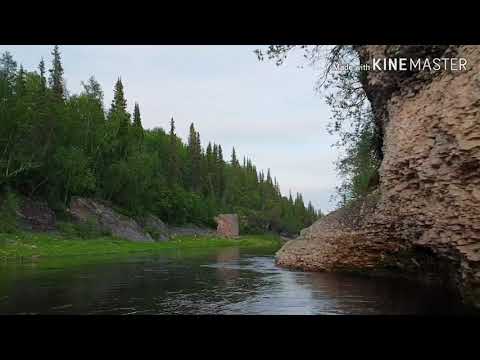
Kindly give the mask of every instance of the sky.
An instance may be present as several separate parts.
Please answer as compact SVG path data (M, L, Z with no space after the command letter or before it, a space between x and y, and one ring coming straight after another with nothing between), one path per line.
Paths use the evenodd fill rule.
M204 45L190 46L135 46L87 46L71 45L60 47L65 80L70 94L80 93L81 83L93 75L102 86L106 107L110 105L113 95L113 86L119 76L122 80L129 110L133 112L134 101L139 103L144 128L162 127L168 131L170 118L174 117L177 135L186 141L190 123L193 122L204 147L211 141L222 145L225 159L229 160L233 145L240 160L245 156L251 159L258 169L270 169L272 176L276 176L283 194L302 192L305 203L311 202L315 207L325 213L335 208L335 202L330 200L339 181L334 164L339 150L331 146L337 140L325 130L331 114L321 95L314 91L317 70L309 66L301 67L304 63L301 53L293 53L282 66L277 67L272 61L259 62L253 51L266 46L208 46ZM36 69L41 58L45 60L47 70L50 66L52 45L0 46L0 52L10 51L16 61L30 71Z

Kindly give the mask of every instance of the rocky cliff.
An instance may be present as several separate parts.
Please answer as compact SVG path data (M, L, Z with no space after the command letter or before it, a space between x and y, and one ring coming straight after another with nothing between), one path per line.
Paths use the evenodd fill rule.
M369 71L363 81L363 86L370 101L377 123L381 125L384 134L383 149L384 158L380 170L380 183L378 191L366 200L347 209L341 209L327 216L303 231L298 239L288 242L277 254L277 264L311 270L344 270L355 271L393 269L414 274L435 273L454 287L467 303L480 307L480 46L360 46L356 48L362 63L369 63L373 58L390 57L424 58L445 57L467 58L466 71Z
M239 220L237 214L220 214L214 218L217 223L217 234L221 236L230 237L239 237Z
M137 242L153 242L154 240L148 232L147 232L133 219L118 213L110 207L99 201L91 199L78 197L73 197L70 205L69 212L76 221L83 222L90 222L105 231L109 232L115 236Z

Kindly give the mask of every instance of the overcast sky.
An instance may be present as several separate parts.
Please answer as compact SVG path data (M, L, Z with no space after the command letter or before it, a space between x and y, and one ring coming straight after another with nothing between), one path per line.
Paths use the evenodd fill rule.
M162 127L168 131L170 117L175 118L177 133L185 141L190 123L194 122L204 146L210 141L222 144L225 159L229 159L233 145L240 159L244 156L250 157L259 170L270 168L272 176L276 176L283 194L302 192L305 202L311 200L314 206L325 212L332 210L335 204L329 200L338 181L333 164L339 151L331 146L336 139L325 131L331 114L322 97L314 92L315 70L310 67L298 68L303 63L301 55L293 53L284 65L277 67L272 61L259 62L252 50L264 46L60 46L66 82L70 93L79 93L82 81L86 81L93 74L105 92L105 103L108 107L112 99L114 82L121 75L129 109L133 111L134 102L139 102L144 128ZM29 70L36 69L41 57L45 58L46 68L50 67L52 46L0 46L1 51L10 50L16 61Z

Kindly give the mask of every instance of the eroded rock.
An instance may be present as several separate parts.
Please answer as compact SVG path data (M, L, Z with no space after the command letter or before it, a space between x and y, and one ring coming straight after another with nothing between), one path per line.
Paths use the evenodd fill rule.
M239 236L239 222L237 214L220 214L214 219L217 223L217 234L221 236L230 237L235 237Z
M170 237L170 232L167 225L157 217L151 214L150 214L145 217L139 220L139 222L142 226L145 232L149 233L156 241L168 241Z
M45 201L36 201L28 198L24 198L21 202L18 215L19 215L20 225L24 228L31 231L48 231L55 230L56 226L56 217L54 212L48 205Z
M92 222L97 225L103 230L111 232L115 236L137 242L154 242L153 238L147 233L143 229L135 220L118 213L114 210L97 200L75 197L71 200L69 212L75 220L83 222Z
M480 307L480 198L477 193L480 188L480 57L480 46L405 47L404 52L400 46L357 46L362 63L374 58L390 56L397 51L400 55L406 51L410 56L437 57L455 56L467 59L467 71L452 71L408 73L373 71L368 72L363 84L377 121L384 131L383 159L380 171L379 197L374 210L362 215L356 214L357 226L351 226L345 223L348 218L337 213L320 220L304 231L298 239L288 242L278 253L277 262L282 265L313 270L333 270L339 268L364 269L381 265L386 257L392 259L396 256L401 267L421 262L399 256L410 251L416 253L425 248L448 273L449 282L453 284L467 303Z

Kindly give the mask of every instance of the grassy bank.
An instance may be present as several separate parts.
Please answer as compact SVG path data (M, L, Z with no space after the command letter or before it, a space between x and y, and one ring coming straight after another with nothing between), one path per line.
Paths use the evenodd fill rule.
M110 254L123 254L149 252L154 252L169 249L208 248L237 246L243 248L274 248L279 247L280 241L278 237L271 235L253 235L243 236L237 239L228 239L216 237L179 237L166 242L144 243L137 243L108 236L85 239L58 234L54 235L50 234L22 232L23 233L8 234L0 233L0 261L45 257Z

